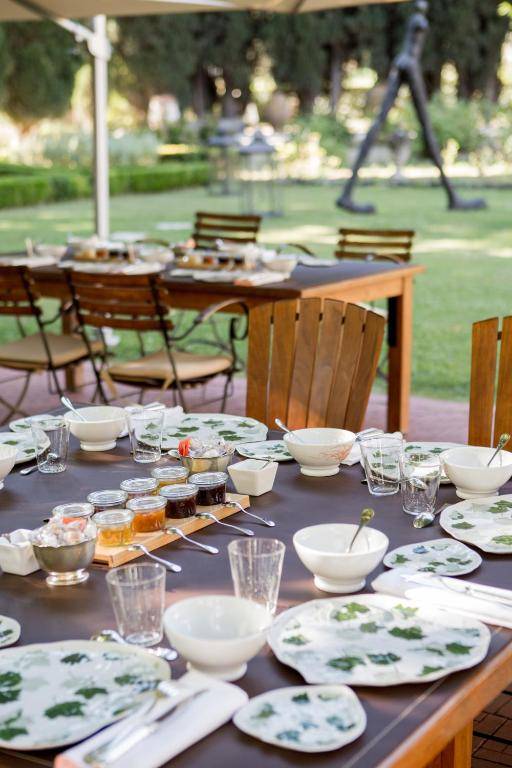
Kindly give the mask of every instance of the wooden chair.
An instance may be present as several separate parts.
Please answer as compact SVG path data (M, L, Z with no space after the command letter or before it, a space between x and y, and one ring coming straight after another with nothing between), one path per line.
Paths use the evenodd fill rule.
M17 413L23 416L29 415L21 408L33 373L47 371L59 396L63 395L57 372L84 361L92 354L96 354L102 350L102 344L98 341L92 342L89 349L78 334L56 334L46 329L70 309L71 305L60 309L55 316L44 320L42 308L38 305L39 296L30 269L22 266L0 266L0 316L13 316L17 323L20 338L0 345L0 366L14 371L21 372L24 379L14 404L0 396L0 402L8 411L5 421ZM30 318L36 323L37 332L28 334L22 322ZM1 383L21 378L17 375Z
M472 345L470 399L468 443L473 445L494 446L498 443L500 435L505 432L512 433L512 316L503 317L500 331L500 318L492 318L474 323L472 330Z
M270 303L253 308L250 315L247 381L247 414L273 427L275 417L281 418L291 428L322 426L345 428L356 431L362 426L384 336L385 320L379 315L355 305L335 300L310 298Z
M115 382L136 386L142 395L146 388L172 389L178 393L181 404L186 409L184 389L204 384L222 373L226 378L222 402L224 408L230 383L235 372L241 368L236 352L235 342L246 337L239 330L240 317L229 322L229 334L224 344L213 341L208 342L218 353L213 355L197 354L181 349L178 344L186 339L189 346L202 341L198 339L188 339L191 333L218 312L237 304L244 315L248 312L239 299L231 298L210 307L195 316L184 332L173 335L173 325L170 315L172 297L158 275L100 275L66 269L66 275L84 342L88 344L87 327L95 327L102 336L104 328L134 331L139 339L146 333L155 332L160 335L161 347L157 352L147 353L141 346L139 358L128 360L108 360L104 354L101 366L94 362L94 368L99 391L103 401L108 402L104 384L108 384L113 396L117 395Z
M258 237L261 221L261 216L255 215L240 215L204 212L197 212L192 236L198 248L209 248L216 247L216 240L243 245L256 242Z
M415 234L415 230L398 230L392 229L386 230L339 228L339 239L335 253L336 259L361 259L369 261L378 260L387 260L397 263L408 262L411 258L412 245Z

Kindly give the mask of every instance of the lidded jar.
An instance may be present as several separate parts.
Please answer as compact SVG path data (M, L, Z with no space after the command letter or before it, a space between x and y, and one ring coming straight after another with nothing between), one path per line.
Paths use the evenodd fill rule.
M121 490L127 493L129 500L140 497L149 496L158 492L158 482L153 476L148 478L134 478L123 480L120 485Z
M110 509L95 514L93 519L96 524L98 535L98 544L107 547L115 547L127 545L131 543L133 536L133 512L127 509Z
M124 508L125 505L128 499L128 494L124 491L116 489L111 490L95 491L87 495L87 502L93 505L95 514L106 510Z
M135 533L159 531L164 527L166 507L166 500L162 497L158 495L154 496L145 496L131 499L127 503L127 507L133 514L133 530Z
M187 478L189 474L189 470L184 467L181 466L177 467L159 467L152 470L151 475L157 481L159 488L160 488L173 484L183 484L187 482Z
M166 501L166 509L165 514L167 518L176 519L193 517L196 513L196 499L198 492L197 487L190 483L185 484L168 485L160 489L159 495Z
M189 479L191 483L197 486L198 492L196 501L199 506L206 506L224 504L226 500L226 487L228 476L225 472L204 472L191 475Z

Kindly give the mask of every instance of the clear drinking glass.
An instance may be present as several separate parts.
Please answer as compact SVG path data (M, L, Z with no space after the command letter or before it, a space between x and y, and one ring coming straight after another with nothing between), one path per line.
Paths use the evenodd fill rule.
M401 487L402 503L404 512L415 516L422 513L430 513L434 511L441 474L441 466L439 457L426 453L404 452L400 459Z
M63 472L66 468L69 439L69 424L62 418L56 417L43 420L39 420L31 425L32 435L37 455L38 471L44 473L58 473Z
M133 644L144 646L151 646L160 642L163 635L163 616L165 597L165 567L157 563L131 564L113 569L106 574L107 583L119 632L126 641Z
M399 491L400 473L399 459L403 451L403 438L398 435L391 435L384 434L360 439L361 452L370 494L377 496L393 495Z
M133 456L135 462L142 463L156 463L161 457L161 449L162 433L164 421L165 409L161 409L135 410L129 411L128 420L130 437Z
M284 543L276 539L256 538L232 541L228 546L228 550L235 595L239 597L249 599L262 605L272 614L276 612L278 594L280 585L285 548Z

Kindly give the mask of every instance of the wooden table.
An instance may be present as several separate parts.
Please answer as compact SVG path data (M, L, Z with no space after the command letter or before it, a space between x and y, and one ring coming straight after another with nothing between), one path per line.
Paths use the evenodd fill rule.
M173 277L171 273L166 273L166 282L171 290L174 304L178 308L202 309L229 296L241 296L250 307L277 300L304 297L332 298L352 302L367 302L384 298L388 300L388 345L389 349L387 426L390 431L399 430L405 433L408 429L412 344L413 278L426 270L420 265L342 260L334 266L326 268L297 266L289 280L265 286L251 287L234 286L229 283L202 283L186 277ZM36 270L38 286L42 295L61 299L69 298L62 274L57 267L44 267Z
M339 751L312 757L268 746L241 733L229 723L173 760L171 768L241 768L290 768L294 766L328 768L470 768L471 720L512 680L512 631L493 627L488 657L478 666L432 683L381 688L360 687L356 689L368 716L368 728L358 740ZM293 462L280 465L273 492L251 500L254 511L273 518L277 526L270 530L241 515L233 518L252 528L260 536L278 537L287 544L278 611L308 600L327 596L315 588L311 576L302 565L293 550L292 539L295 530L315 522L354 521L369 501L367 489L361 482L361 468L357 465L330 478L310 478L300 475L298 465ZM50 589L41 572L23 578L5 574L1 577L0 612L18 619L22 627L21 643L87 638L100 629L115 626L106 588L104 567L94 566L88 583L72 587ZM149 468L133 466L125 439L120 441L115 451L84 454L74 440L67 471L52 478L36 473L23 477L16 473L9 475L0 496L2 530L38 526L56 503L83 500L91 490L117 486L124 477L149 475ZM184 541L159 550L183 566L183 573L167 575L167 603L202 592L230 593L232 589L226 547L232 537L215 524L198 533L200 540L218 546L222 552L214 557L189 547ZM444 535L438 524L419 531L412 527L410 518L401 511L399 496L370 499L376 511L375 526L387 533L392 547ZM276 688L304 683L299 673L278 662L268 647L249 663L248 672L238 683L252 696ZM472 581L510 588L510 556L483 555L483 565L469 577ZM53 753L45 752L18 757L0 753L0 768L28 768L32 764L50 765ZM441 487L440 501L457 501L453 486ZM172 663L173 676L179 676L185 668L181 660Z

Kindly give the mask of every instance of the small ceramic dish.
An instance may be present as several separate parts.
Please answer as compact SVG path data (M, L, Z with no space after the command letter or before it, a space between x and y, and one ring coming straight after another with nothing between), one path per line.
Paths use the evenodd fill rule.
M328 592L346 594L358 591L364 587L366 578L382 560L389 544L388 536L376 529L365 527L356 540L351 552L347 551L351 541L357 529L356 524L321 524L300 529L293 537L293 543L298 556L307 569L314 574L314 582L318 589Z
M87 421L81 421L79 417L71 411L66 412L65 418L69 425L71 433L80 440L81 450L90 451L105 451L113 449L116 445L116 441L126 427L126 418L124 409L112 406L96 406L77 409Z
M251 601L237 597L222 595L204 595L189 598L179 601L167 608L164 615L164 629L171 644L188 662L188 667L226 681L235 681L245 674L247 662L259 652L266 642L266 633L272 621L272 616L263 606Z
M18 621L10 617L1 615L0 618L0 648L3 648L12 645L18 641L21 633L21 627Z
M338 474L341 462L349 455L355 440L355 434L347 430L331 428L307 428L295 430L284 435L284 441L289 452L300 465L300 473L311 476L328 476Z
M486 466L495 452L494 448L486 447L466 446L450 449L440 454L440 459L444 468L444 472L456 487L456 493L459 498L466 499L492 496L497 495L499 490L512 476L512 452L502 450L494 459L491 466Z
M384 565L390 568L398 568L410 571L430 573L445 576L458 576L470 573L478 568L482 564L482 559L479 554L462 543L451 538L442 538L433 540L409 544L397 548L387 553L384 559Z
M235 488L238 493L259 496L272 490L278 467L277 462L272 462L249 459L248 460L239 462L228 467L228 472Z

